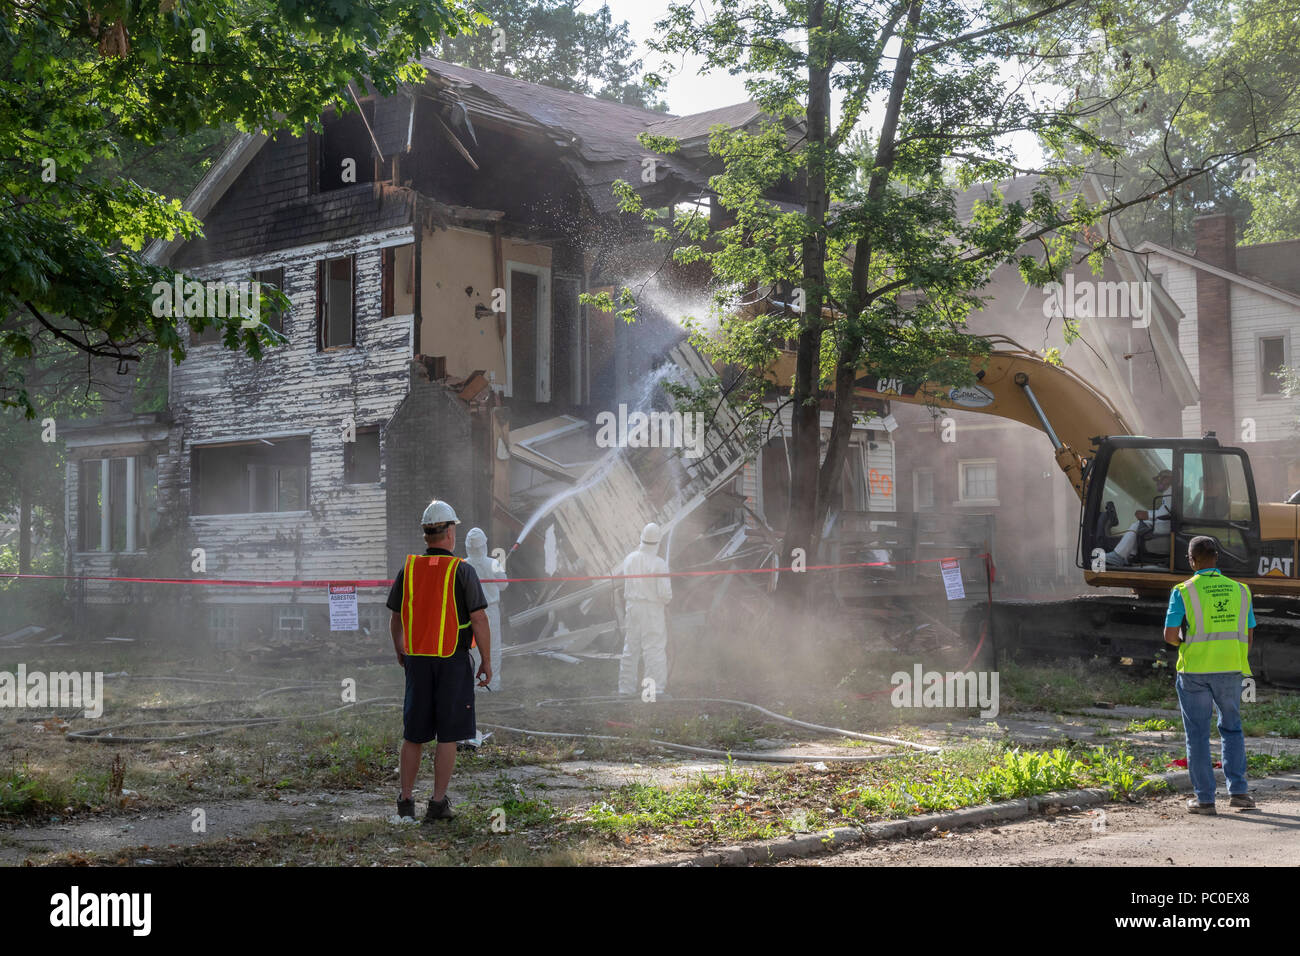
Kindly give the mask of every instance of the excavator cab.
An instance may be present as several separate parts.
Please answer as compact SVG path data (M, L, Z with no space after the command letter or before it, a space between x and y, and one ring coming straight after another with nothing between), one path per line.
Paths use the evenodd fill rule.
M1255 576L1261 548L1259 511L1249 459L1243 450L1221 447L1216 439L1156 439L1136 437L1110 437L1095 440L1096 452L1088 464L1080 528L1080 566L1099 570L1103 559L1106 570L1121 569L1126 572L1191 572L1186 551L1191 538L1205 534L1219 541L1219 567L1230 576Z

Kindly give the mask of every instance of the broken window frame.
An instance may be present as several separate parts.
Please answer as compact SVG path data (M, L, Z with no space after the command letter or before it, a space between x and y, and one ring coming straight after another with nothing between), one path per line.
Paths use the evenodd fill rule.
M335 109L327 110L321 117L322 130L318 133L314 131L308 137L309 188L312 194L317 195L363 184L373 183L377 177L376 167L377 161L370 132L375 127L375 98L361 99L361 115L354 108L345 113ZM351 150L358 155L352 157L340 152L340 158L356 158L357 179L355 183L334 182L326 173L326 158L330 151L331 126L335 124L357 120L361 122L361 129L356 142L364 148ZM341 171L336 168L333 172L335 179L341 175Z
M253 280L260 283L262 287L269 287L281 292L286 292L285 278L286 272L284 266L262 268L253 272ZM286 310L277 309L261 320L263 324L284 335L285 320L290 317L290 313Z
M415 242L403 242L386 246L381 249L381 318L413 316L415 308L415 266ZM410 261L407 276L407 287L403 295L409 296L411 307L408 311L396 312L396 268L398 253L405 250L409 251Z
M381 426L377 425L358 426L355 433L357 441L344 442L344 485L351 486L380 485L382 478L382 439ZM357 479L355 473L357 468L356 455L362 436L366 436L368 441L373 435L374 443L374 477Z
M203 517L279 514L284 515L307 514L310 507L311 477L311 437L308 433L257 437L235 441L196 444L191 447L191 514ZM289 442L297 442L303 453L301 463L280 461L241 461L235 471L244 473L241 499L245 510L215 510L214 503L206 500L203 487L201 457L222 449L278 447L282 453ZM281 486L281 472L290 470L301 472L296 479L300 485L300 508L283 508L284 490ZM259 481L264 482L268 476L268 471L255 472L259 469L272 469L275 483L274 503L276 507L270 510L257 510L258 499L264 496L265 487L259 488Z
M316 350L320 352L356 346L356 255L348 255L331 257L317 261L316 277L317 293L316 316ZM328 341L328 315L330 306L328 274L330 263L348 260L350 273L349 282L350 336L348 342L335 344Z
M551 268L513 260L507 260L504 265L505 278L506 332L505 338L506 376L505 396L540 403L550 402L552 394L551 369L552 357ZM515 390L513 345L514 325L513 276L516 271L537 276L538 284L536 319L536 333L534 341L534 395L517 395Z

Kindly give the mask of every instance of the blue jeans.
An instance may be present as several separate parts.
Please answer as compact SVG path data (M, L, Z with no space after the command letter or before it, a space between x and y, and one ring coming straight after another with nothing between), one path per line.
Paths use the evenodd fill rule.
M1186 753L1191 782L1198 801L1203 804L1215 803L1216 784L1210 752L1210 722L1215 705L1219 712L1218 727L1222 745L1222 764L1230 795L1247 794L1245 745L1240 718L1241 673L1177 674L1176 686L1186 735Z

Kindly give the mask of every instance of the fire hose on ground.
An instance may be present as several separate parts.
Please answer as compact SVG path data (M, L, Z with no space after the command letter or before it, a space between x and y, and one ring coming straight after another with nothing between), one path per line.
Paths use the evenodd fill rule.
M326 718L362 706L374 704L401 704L402 697L385 696L365 699L315 713L278 716L135 721L102 728L70 731L64 736L72 741L111 744L170 743L216 735L239 729ZM899 757L897 753L861 755L815 754L802 755L726 750L694 746L657 738L543 730L479 721L480 728L537 737L645 744L691 755L759 762L782 763L828 762L863 763ZM779 722L825 734L898 747L929 755L941 753L941 748L893 738L867 734L821 725L782 715L750 702L720 698L666 698L664 703L714 703L751 709ZM198 706L226 703L251 703L281 693L312 691L337 686L331 681L317 681L267 689L250 698L202 702L196 704L136 708L147 711L191 709ZM630 701L626 697L599 696L582 698L542 700L536 707L597 705ZM211 684L245 683L250 678L206 679L162 675L130 676L134 680ZM118 731L152 726L189 727L203 728L167 736L117 735ZM524 710L522 703L504 702L486 709Z

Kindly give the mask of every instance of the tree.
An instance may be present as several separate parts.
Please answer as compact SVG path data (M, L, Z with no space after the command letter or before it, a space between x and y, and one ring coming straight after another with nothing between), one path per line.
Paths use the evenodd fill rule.
M757 131L713 130L710 148L724 170L709 181L717 228L697 209L680 207L654 231L678 263L708 262L717 284L722 333L697 341L756 378L766 371L780 339L797 337L792 403L790 517L783 548L812 550L843 465L853 419L853 385L860 375L962 384L985 345L962 333L966 316L983 301L979 293L999 265L1014 261L1026 282L1038 285L1060 279L1078 255L1100 273L1111 242L1096 227L1101 218L1195 179L1233 155L1214 156L1201 167L1164 174L1144 194L1089 207L1075 187L1090 165L1120 157L1121 147L1089 129L1088 118L1123 100L1131 109L1154 80L1132 58L1115 70L1126 82L1098 98L1069 93L1042 101L1028 95L1034 74L1056 69L1061 58L1082 57L1124 32L1109 3L1086 0L805 0L717 0L710 8L674 3L652 47L664 53L699 55L709 68L744 73L747 88L768 117ZM1020 174L1039 177L1028 203L977 202L969 218L958 218L952 189ZM1027 133L1040 142L1045 160L1034 167L1019 160L1008 138ZM616 184L624 212L655 221L626 183ZM823 460L820 443L821 395L831 392L832 425ZM646 147L671 153L674 141L642 136ZM635 314L635 291L623 290L624 319ZM1157 14L1161 3L1140 0L1132 6ZM770 198L794 193L795 209ZM803 575L790 575L787 586L801 588ZM1028 242L1038 255L1017 253Z
M487 22L475 30L446 39L439 48L439 55L451 62L544 85L631 105L663 110L667 106L656 98L653 83L635 77L643 62L634 56L635 44L630 38L626 21L614 26L607 3L591 14L579 11L579 0L476 0L475 7Z
M62 347L129 366L151 347L181 360L184 353L173 317L152 315L154 282L171 282L172 271L142 262L139 253L152 238L195 237L201 225L172 199L110 170L123 142L148 150L172 138L227 124L244 131L285 128L300 134L329 105L354 109L355 83L368 83L384 95L424 74L413 60L441 35L465 28L471 20L456 0L144 0L127 4L117 0L19 0L0 9L0 85L6 100L0 123L0 350L19 360L39 359ZM239 323L197 317L188 320L195 330L222 323L227 344L258 356L274 334L264 326L240 330ZM21 369L10 362L0 386L0 400L36 414Z
M1246 241L1263 242L1300 237L1300 201L1296 173L1300 171L1300 102L1294 80L1300 69L1300 9L1294 1L1236 0L1227 3L1195 1L1158 7L1146 4L1113 7L1114 31L1081 55L1061 60L1046 76L1063 89L1073 90L1089 115L1085 123L1097 136L1122 146L1124 151L1102 170L1117 196L1139 195L1164 180L1198 168L1206 172L1127 210L1118 218L1133 246L1148 239L1179 248L1193 245L1192 220L1210 210L1233 214ZM1131 82L1134 62L1148 75L1138 97L1114 98L1113 94ZM1037 31L1037 42L1048 45L1055 40L1047 26Z

